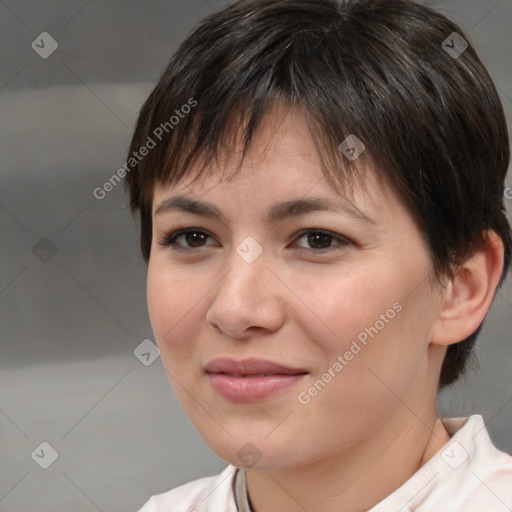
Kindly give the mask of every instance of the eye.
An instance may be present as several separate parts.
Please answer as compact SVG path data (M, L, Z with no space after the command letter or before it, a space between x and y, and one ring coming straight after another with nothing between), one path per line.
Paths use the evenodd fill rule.
M208 246L204 243L212 237L205 231L198 228L181 228L166 235L159 242L160 246L168 247L176 251L192 251ZM315 228L309 228L299 232L295 240L299 240L304 239L309 246L298 246L302 250L318 253L340 248L350 244L350 241L343 237L327 231ZM332 246L332 242L338 243ZM183 243L178 243L181 239Z
M301 249L317 252L326 251L339 248L350 244L350 241L339 235L324 230L313 228L302 230L296 240L305 239L306 243L311 245L313 247L306 247L302 246ZM334 241L338 241L337 245L330 245Z
M158 242L159 244L165 247L169 247L173 250L181 251L179 250L187 251L194 250L194 248L200 248L204 246L204 242L209 238L211 238L209 234L202 230L195 228L182 228L174 231L164 236L164 238ZM182 237L188 246L183 247L178 241Z

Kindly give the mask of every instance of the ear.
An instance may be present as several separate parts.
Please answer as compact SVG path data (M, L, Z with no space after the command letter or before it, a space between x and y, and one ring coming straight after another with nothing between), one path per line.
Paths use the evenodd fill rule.
M480 246L468 260L461 265L453 278L449 279L446 287L442 291L439 315L431 331L431 343L439 345L450 345L463 340L475 332L484 319L491 305L502 273L504 261L504 245L500 237L493 231L489 231L484 234L486 242Z

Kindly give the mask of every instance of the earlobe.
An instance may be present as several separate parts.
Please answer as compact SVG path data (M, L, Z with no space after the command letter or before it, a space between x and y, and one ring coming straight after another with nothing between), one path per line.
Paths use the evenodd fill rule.
M450 345L463 340L475 332L484 319L492 303L502 273L504 261L504 246L500 237L493 231L487 231L485 238L486 242L480 246L468 260L461 265L442 292L439 314L431 333L431 343L441 345Z

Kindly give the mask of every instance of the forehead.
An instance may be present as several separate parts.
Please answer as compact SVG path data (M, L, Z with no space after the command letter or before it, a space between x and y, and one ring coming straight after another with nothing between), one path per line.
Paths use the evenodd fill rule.
M292 197L322 197L334 200L341 198L364 205L367 210L377 210L385 192L389 192L392 202L398 199L368 163L368 159L350 163L350 174L340 169L336 183L328 182L322 165L325 161L313 141L307 120L301 108L295 105L276 104L265 116L244 159L239 161L241 144L228 146L221 153L218 162L210 162L203 166L192 165L180 182L170 186L164 183L157 183L154 188L153 199L153 213L163 199L171 194L186 194L201 197L216 196L220 199L236 203L241 197L258 199L259 204L269 199L284 201Z

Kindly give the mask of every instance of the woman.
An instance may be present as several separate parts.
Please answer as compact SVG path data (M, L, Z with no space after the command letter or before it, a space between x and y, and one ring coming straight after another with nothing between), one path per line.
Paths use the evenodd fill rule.
M142 254L148 264L147 294L150 319L168 377L182 407L208 446L229 465L220 475L205 477L149 499L140 512L183 511L321 512L348 511L491 511L512 509L512 457L494 448L481 417L439 419L436 404L437 392L461 377L485 317L510 265L511 233L503 205L504 182L509 160L509 143L503 110L491 79L461 28L434 10L406 0L241 0L206 19L182 44L142 108L130 148L126 183L133 212L140 216Z

